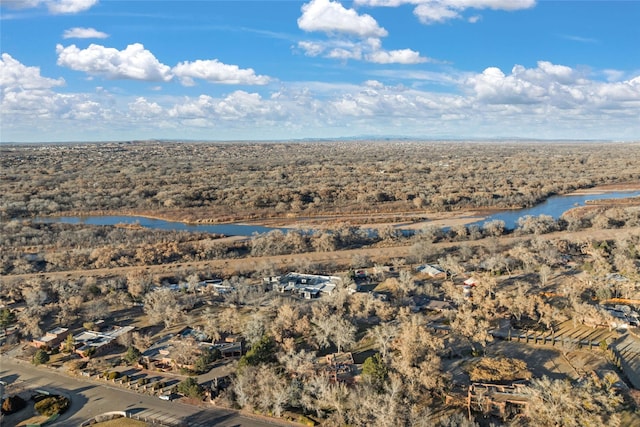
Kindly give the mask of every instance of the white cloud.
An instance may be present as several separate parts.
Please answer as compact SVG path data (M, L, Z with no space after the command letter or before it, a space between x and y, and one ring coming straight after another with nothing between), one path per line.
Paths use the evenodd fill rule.
M110 37L108 34L99 31L93 28L86 28L77 27L66 30L63 34L63 39L76 38L84 39L91 38L95 38L102 39Z
M565 109L595 109L606 105L609 108L621 108L625 106L635 108L640 107L640 84L636 84L635 79L619 82L602 82L589 79L572 68L562 65L553 64L547 61L539 61L536 68L526 68L520 65L514 66L509 75L505 75L500 69L493 67L487 68L481 73L468 78L464 81L463 85L471 89L477 100L487 104L515 105L524 104L543 104L547 106Z
M43 0L0 0L0 6L4 6L13 9L23 9L36 7L43 3Z
M179 77L181 81L184 85L191 86L194 84L193 78L202 79L212 83L227 84L264 85L268 83L270 79L266 76L256 75L253 69L241 69L236 65L228 65L220 62L215 60L197 60L193 62L182 62L175 66L172 70L175 76Z
M101 118L104 118L105 111L100 103L95 100L89 99L78 99L60 116L64 119L67 119L84 121L93 120Z
M54 88L64 85L64 79L53 79L42 76L38 67L25 66L7 54L3 54L0 63L0 87L2 95L0 99L0 112L6 119L3 124L5 129L24 128L33 127L34 120L38 121L37 131L50 135L44 123L48 120L84 120L89 118L102 119L106 118L104 103L92 98L93 95L83 94L66 94L54 92Z
M259 94L240 91L235 91L223 98L216 99L208 95L201 95L196 98L185 98L169 108L168 113L169 117L181 120L205 119L217 122L231 122L238 121L238 126L255 125L255 121L278 117L280 108L277 100L265 100Z
M150 102L143 97L138 97L135 101L128 104L129 111L135 116L146 118L152 118L160 116L163 112L163 108L155 102Z
M426 3L420 4L414 9L414 13L423 24L441 23L452 19L460 17L459 11L449 6L449 5L437 2Z
M381 50L373 52L367 55L367 60L374 63L385 64L397 63L402 64L414 64L426 62L426 58L420 56L420 53L409 49L400 49L402 50L383 51Z
M379 38L367 38L369 39L355 41L338 39L332 39L321 42L300 41L297 46L302 49L307 56L322 56L327 58L345 60L364 60L372 63L385 64L414 64L432 61L431 59L421 56L419 52L409 49L405 49L386 51L382 48L382 44Z
M362 50L368 45L372 45L369 38L369 42L365 41L356 41L340 39L330 39L325 41L301 41L298 43L298 47L303 50L306 56L316 57L321 55L328 58L341 59L362 59Z
M603 73L606 77L607 81L612 82L614 82L619 81L623 79L626 73L620 70L608 69L604 69Z
M148 50L139 42L128 46L123 50L92 44L86 49L81 49L74 45L67 46L57 45L58 65L85 72L91 75L98 75L110 79L130 79L135 80L169 82L174 76L179 78L183 85L190 86L194 85L194 79L201 79L212 83L225 84L262 85L269 83L269 77L261 75L256 75L252 68L242 69L235 65L230 65L222 63L217 60L201 60L181 62L172 68L162 63Z
M177 97L149 92L143 96L130 97L111 93L102 87L87 93L71 93L58 91L64 80L42 76L38 67L26 66L5 53L0 64L0 112L3 118L2 139L7 140L39 140L44 134L48 140L162 138L243 139L352 136L357 135L401 135L427 138L512 136L556 138L605 138L636 139L640 131L640 75L609 83L604 78L604 71L592 72L543 61L529 68L517 64L508 73L492 66L479 73L458 72L448 74L446 78L426 74L420 78L430 81L446 83L455 93L384 84L385 76L358 84L315 82L282 83L276 92L257 93L238 90L215 96L208 94L191 97Z
M419 52L409 49L403 49L387 51L382 48L380 38L388 35L387 31L378 25L374 18L366 14L359 14L353 9L347 9L339 2L328 0L312 0L302 6L302 15L298 20L299 27L307 32L318 31L326 33L330 38L325 41L300 41L297 46L308 56L316 57L321 56L326 58L342 60L364 60L372 63L385 64L414 64L427 62L428 58L422 57Z
M582 43L596 44L600 42L598 39L579 36L573 35L561 35L559 36L565 39Z
M321 55L325 51L327 47L325 43L316 42L308 41L300 41L297 46L302 49L306 56L315 57Z
M50 12L56 14L73 14L84 11L89 9L98 3L98 0L59 0L55 1L48 1L47 6Z
M45 5L52 14L75 14L89 9L98 3L98 0L0 0L0 5L15 9L24 9L38 7L41 5Z
M22 64L7 53L2 53L0 63L0 86L3 96L9 92L41 90L50 89L57 86L61 86L65 83L64 79L53 79L41 76L39 67L29 67Z
M179 118L201 118L207 116L213 110L214 100L211 96L205 95L201 95L196 99L185 97L183 102L175 104L172 108L169 109L168 113L170 117Z
M511 11L530 8L536 5L536 0L356 0L355 3L359 5L374 7L397 7L406 4L410 4L415 5L414 13L422 23L427 24L441 23L449 20L462 18L461 13L467 9L487 9ZM472 16L468 21L474 24L480 18L476 16Z
M269 113L269 106L267 102L264 102L260 95L256 93L250 93L243 91L236 91L215 104L214 110L217 116L225 120L233 120L257 116L262 116Z
M128 46L122 51L112 48L108 48L100 45L92 44L86 49L80 49L73 45L64 47L58 43L56 49L58 56L58 65L95 75L100 75L110 79L128 79L148 81L169 81L172 77L170 67L160 63L150 51L146 50L142 44L136 43Z
M488 67L484 72L469 79L467 82L473 89L479 100L492 104L516 104L542 102L546 91L541 87L527 80L519 78L516 71L513 75L507 76L499 69L495 67Z
M347 9L341 3L329 0L312 0L302 6L302 15L297 21L300 29L309 32L319 31L331 34L338 33L342 33L362 37L383 37L387 35L387 31L384 28L380 27L374 18L366 14L360 15L353 9Z
M345 60L345 61L350 59L355 60L362 60L362 53L360 49L354 45L353 49L338 48L334 48L330 50L325 56L328 58L334 59Z

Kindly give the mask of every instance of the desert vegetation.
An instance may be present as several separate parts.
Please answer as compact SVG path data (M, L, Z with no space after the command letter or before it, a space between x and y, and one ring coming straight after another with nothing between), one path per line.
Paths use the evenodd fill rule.
M2 147L1 269L0 320L7 345L36 338L56 326L75 332L100 330L126 322L136 329L119 337L107 355L85 354L81 364L71 358L77 344L71 334L57 346L33 348L23 356L35 364L49 365L68 361L70 368L98 373L115 384L161 394L168 384L131 373L140 365L152 370L155 365L143 356L160 341L171 360L157 368L186 376L170 390L194 400L309 424L362 426L429 425L624 425L624 419L638 420L631 394L614 385L619 381L599 373L622 367L615 344L633 335L619 328L621 318L634 322L635 304L640 298L640 214L638 200L603 202L572 210L557 219L545 215L521 218L513 231L498 220L480 226L457 224L445 229L429 224L403 234L390 224L371 228L372 223L409 222L447 211L465 212L532 205L550 195L598 185L640 182L639 144L537 143L404 143L186 144L154 142ZM136 214L198 222L249 220L301 221L308 226L284 232L278 230L244 239L225 239L217 235L129 227L37 222L35 216L81 214ZM293 293L277 280L290 271L331 276L335 287L325 295ZM496 411L497 398L485 390L518 389L518 404ZM224 388L202 383L199 376L223 365L230 376ZM227 345L243 349L236 354L223 354ZM468 398L475 383L483 394ZM432 274L422 266L439 267Z
M358 213L377 213L416 212L486 208L512 208L532 205L551 195L608 183L637 181L640 177L635 159L640 156L640 144L540 143L354 142L204 144L157 142L24 146L2 146L0 160L2 203L0 213L2 220L65 213L135 213L181 220L211 222L277 217Z

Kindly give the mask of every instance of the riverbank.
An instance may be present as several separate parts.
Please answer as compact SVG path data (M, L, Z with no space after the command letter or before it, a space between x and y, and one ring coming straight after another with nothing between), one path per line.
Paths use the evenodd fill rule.
M566 195L583 195L600 194L604 194L608 192L625 192L640 191L640 182L631 182L627 183L623 183L609 184L600 185L595 187L576 190L572 192Z
M206 224L190 224L178 221L170 221L134 215L67 216L43 218L38 220L48 222L59 222L73 224L103 225L123 227L129 226L165 230L211 233L220 236L241 236L248 237L279 229L283 231L287 229L314 230L334 229L346 226L380 230L390 227L410 231L414 231L427 227L452 228L473 224L481 227L485 222L496 220L503 221L506 229L516 229L520 218L527 216L535 217L545 215L557 219L570 210L590 203L595 200L623 200L640 197L640 190L632 190L631 184L625 184L622 190L595 188L590 193L578 194L555 195L532 207L516 209L492 209L486 208L452 212L398 212L367 214L347 214L278 218L264 218L234 223Z

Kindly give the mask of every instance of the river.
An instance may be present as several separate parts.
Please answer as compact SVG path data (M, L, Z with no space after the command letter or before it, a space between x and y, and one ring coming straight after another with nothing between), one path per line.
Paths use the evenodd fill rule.
M153 229L213 233L231 236L248 236L265 233L277 229L286 232L284 228L272 228L256 225L239 224L235 223L229 224L192 224L135 216L88 216L84 217L72 216L45 218L37 218L36 221L43 222L54 222L72 224L106 225L131 224ZM480 225L493 220L504 220L506 229L514 229L517 225L517 220L527 215L531 216L548 215L557 220L565 212L576 206L583 206L589 200L616 199L640 196L640 191L613 191L597 194L567 195L553 196L538 205L528 208L503 211L490 215L473 224Z
M577 206L584 206L588 200L619 199L640 196L640 191L613 191L604 193L572 195L563 195L553 196L539 204L529 208L518 209L502 211L488 216L482 220L473 224L480 225L480 226L487 222L495 220L501 220L505 222L505 228L510 229L515 229L519 218L526 216L533 216L548 215L557 220L565 212Z

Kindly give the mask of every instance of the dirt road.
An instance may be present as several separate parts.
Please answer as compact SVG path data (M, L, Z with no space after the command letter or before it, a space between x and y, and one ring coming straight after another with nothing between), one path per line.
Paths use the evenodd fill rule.
M121 275L125 275L129 272L143 270L154 275L172 274L179 270L189 269L198 270L208 269L218 271L224 276L264 269L268 266L281 267L294 267L303 263L335 264L337 266L350 266L352 258L357 255L369 257L373 262L382 264L393 260L406 258L410 252L410 246L394 246L379 248L365 248L327 252L313 252L297 254L204 261L155 265L64 271L33 274L8 275L1 278L1 282L21 281L36 277L48 280L65 279L72 279L82 277L103 277ZM541 235L542 239L563 239L575 241L582 241L590 238L597 240L614 239L623 238L630 235L640 235L640 227L616 229L588 229L575 232L564 231ZM444 242L433 244L437 248L444 248L462 245L476 246L488 244L488 239L463 242ZM498 241L500 245L508 245L532 236L502 236Z

